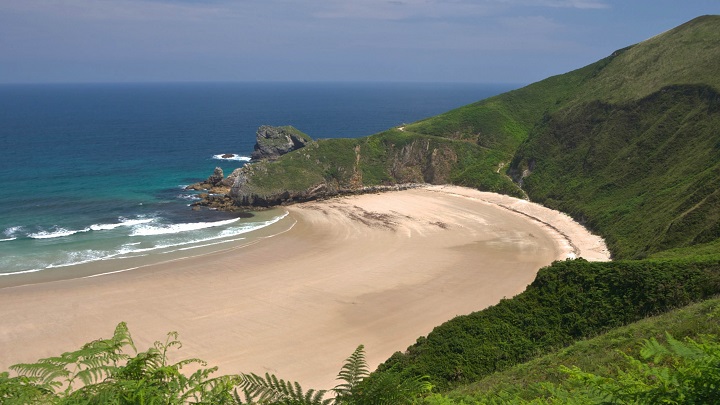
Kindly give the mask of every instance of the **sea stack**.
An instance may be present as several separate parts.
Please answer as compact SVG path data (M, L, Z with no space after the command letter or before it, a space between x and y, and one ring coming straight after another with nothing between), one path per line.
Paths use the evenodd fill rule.
M307 135L291 126L276 127L264 125L259 128L256 133L256 142L251 157L252 161L269 160L274 160L282 155L303 147L313 140Z

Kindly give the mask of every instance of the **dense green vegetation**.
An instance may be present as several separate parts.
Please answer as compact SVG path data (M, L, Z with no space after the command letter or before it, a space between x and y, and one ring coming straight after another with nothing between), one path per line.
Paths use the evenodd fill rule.
M553 115L535 129L529 141L521 147L512 167L532 168L524 183L525 190L537 201L586 220L588 225L602 234L616 257L639 258L662 250L709 242L720 237L720 195L717 188L720 170L720 94L708 86L685 85L667 87L641 100L617 105L596 102L580 105Z
M596 374L582 370L578 367L560 367L559 371L567 377L562 383L542 382L523 387L522 394L503 391L457 398L441 395L428 396L424 401L424 405L523 404L567 404L576 405L607 404L713 404L717 402L720 379L720 341L716 335L702 335L697 341L686 337L683 342L666 333L664 344L654 338L645 340L636 356L619 353L620 360L615 363L618 367L612 376Z
M717 186L720 180L720 16L706 16L644 42L619 51L593 65L406 127L410 130L454 138L477 134L479 144L483 135L502 133L509 149L516 145L508 173L521 185L531 199L566 212L604 236L615 258L636 259L603 264L591 264L580 261L559 263L540 271L537 279L523 294L480 312L456 318L439 327L402 353L398 352L381 367L377 373L427 374L440 389L467 383L577 341L656 313L717 293L717 281L712 281L704 293L691 287L699 269L717 278L720 241L720 204ZM559 288L543 284L550 274L557 274ZM476 122L474 117L496 117L488 122ZM664 300L655 300L660 287Z
M517 196L523 196L521 191L504 172L499 171L500 161L510 162L509 155L462 140L449 139L392 129L369 137L357 139L330 139L314 142L301 149L282 156L276 161L255 163L243 169L250 174L243 189L246 194L253 194L263 197L287 194L294 195L301 199L319 187L326 189L330 195L342 192L351 192L362 187L382 186L408 183L457 184Z
M698 261L675 260L671 261L625 261L596 263L576 260L556 263L539 271L536 280L521 294L482 311L458 317L437 327L426 337L422 337L404 353L397 352L379 368L377 374L398 374L404 377L427 375L432 383L441 390L473 381L565 346L577 340L589 337L661 312L720 294L720 260Z
M648 339L655 339L660 342L666 342L666 334L701 340L704 335L720 336L720 299L714 298L657 316L644 319L630 325L613 329L606 333L587 340L581 340L553 353L539 357L501 372L494 373L479 380L443 394L447 402L453 401L457 403L463 401L468 404L488 402L492 399L503 398L530 400L548 393L541 387L543 383L564 384L569 376L561 369L577 367L587 372L611 378L616 378L627 356L636 357L640 356L641 342Z

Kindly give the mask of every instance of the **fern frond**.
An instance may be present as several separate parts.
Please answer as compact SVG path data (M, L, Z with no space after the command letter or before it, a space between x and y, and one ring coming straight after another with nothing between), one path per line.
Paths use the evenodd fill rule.
M368 366L365 357L364 345L359 345L351 356L347 358L338 375L337 379L344 381L344 383L337 385L333 390L338 397L352 396L360 382L364 380L369 374Z
M37 378L44 383L48 383L57 379L65 379L70 375L70 371L65 368L70 364L70 360L65 357L61 356L42 359L35 363L22 363L10 366L11 370L15 371L18 375L33 378Z
M327 405L332 401L323 399L327 391L321 390L320 391L310 390L305 394L299 383L286 381L278 378L274 375L266 373L264 378L254 373L252 374L242 374L239 386L243 391L246 400L248 404L281 404L304 405ZM238 403L243 403L236 391L235 394Z
M75 373L75 378L81 381L85 385L93 384L103 380L105 378L112 375L118 371L119 367L110 365L98 364L97 366L90 368L80 370Z

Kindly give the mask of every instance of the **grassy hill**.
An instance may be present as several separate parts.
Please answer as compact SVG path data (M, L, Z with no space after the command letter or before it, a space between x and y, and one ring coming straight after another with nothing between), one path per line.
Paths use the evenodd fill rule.
M549 395L541 385L547 383L563 385L568 383L568 375L561 371L561 367L578 367L585 371L609 377L617 377L622 369L627 369L626 356L636 357L640 355L641 343L648 339L655 339L664 343L669 335L697 339L709 333L720 337L720 299L713 298L702 302L697 303L656 316L650 317L627 326L617 328L593 338L576 342L560 350L488 376L477 381L448 392L441 396L453 402L469 404L484 403L501 398L507 398L509 403L514 399L529 400Z
M250 166L242 190L233 190L246 202L253 196L264 205L348 192L365 187L409 182L450 183L518 196L528 195L534 201L562 210L605 237L615 258L642 258L673 248L676 254L694 254L693 246L714 243L720 236L720 203L716 185L720 179L720 63L720 16L703 16L641 43L622 49L591 65L415 123L364 138L324 140L273 162ZM683 253L677 248L691 248Z
M539 271L535 281L521 294L484 310L457 317L437 327L426 337L421 337L404 352L397 352L377 369L375 376L394 374L407 378L424 375L441 391L471 382L527 361L537 356L550 353L576 341L597 335L642 319L720 294L720 258L703 260L656 260L599 262L588 262L581 260L558 262Z
M576 341L683 303L672 298L665 309L647 307L645 300L651 290L623 285L608 287L602 276L656 279L655 270L679 277L676 286L686 285L697 265L715 275L720 269L710 264L720 256L720 204L717 186L720 182L720 16L705 16L631 47L616 52L595 64L407 126L406 130L445 138L469 140L512 156L508 172L532 199L566 212L605 237L615 258L632 259L611 264L557 263L539 273L538 278L523 294L498 306L452 320L440 326L405 351L396 353L375 374L427 375L442 389L473 381ZM576 275L563 281L567 287L581 283L572 293L582 302L593 302L587 310L580 302L565 303L570 294L555 289L532 305L522 303L539 290L549 271L567 275L570 268ZM610 318L638 309L637 318L600 322L593 309ZM628 298L624 302L614 300L613 293ZM609 295L597 302L600 291L609 291Z

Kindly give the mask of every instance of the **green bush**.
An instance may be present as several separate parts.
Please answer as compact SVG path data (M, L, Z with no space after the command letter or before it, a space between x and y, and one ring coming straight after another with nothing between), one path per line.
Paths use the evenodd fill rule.
M720 261L626 261L595 263L582 260L555 262L556 263L540 270L535 281L521 294L484 310L455 318L437 327L426 337L422 337L404 353L398 352L378 368L377 374L396 373L404 377L427 375L440 390L467 383L567 345L579 339L593 336L619 326L699 300L706 299L720 292Z

